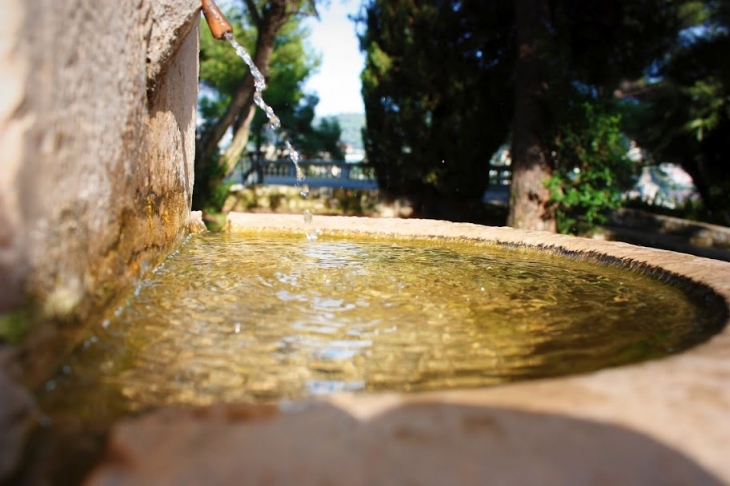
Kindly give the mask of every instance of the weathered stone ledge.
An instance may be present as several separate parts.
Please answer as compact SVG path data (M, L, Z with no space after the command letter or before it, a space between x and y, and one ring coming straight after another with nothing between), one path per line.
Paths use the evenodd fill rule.
M33 420L26 397L45 380L71 348L84 325L101 315L120 292L155 266L182 241L187 232L192 194L198 75L198 50L199 0L62 0L0 0L5 22L0 32L0 147L0 333L0 483L12 473Z

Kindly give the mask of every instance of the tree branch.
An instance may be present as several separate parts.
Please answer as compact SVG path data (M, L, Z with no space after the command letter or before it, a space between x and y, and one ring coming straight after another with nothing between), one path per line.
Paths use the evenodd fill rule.
M311 7L314 17L315 17L319 20L320 20L320 16L317 9L316 4L316 0L309 0L309 3Z
M245 3L252 19L257 28L261 29L261 24L262 20L260 15L253 0L245 0Z

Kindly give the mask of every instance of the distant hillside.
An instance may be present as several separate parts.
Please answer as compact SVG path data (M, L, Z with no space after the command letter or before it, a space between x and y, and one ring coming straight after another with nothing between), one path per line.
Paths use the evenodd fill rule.
M338 120L342 130L341 141L357 149L363 150L362 135L362 129L365 125L365 115L358 113L345 113L332 116ZM318 123L317 119L314 124Z

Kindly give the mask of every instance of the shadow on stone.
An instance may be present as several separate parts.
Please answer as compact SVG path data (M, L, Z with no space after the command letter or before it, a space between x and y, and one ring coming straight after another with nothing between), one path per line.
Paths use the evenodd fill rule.
M221 406L206 412L162 411L120 423L111 433L105 459L86 481L90 485L275 484L394 484L600 485L719 485L724 483L684 454L645 435L619 426L555 415L505 409L433 403L403 405L362 420L331 404L309 403L301 411L279 412L272 408Z

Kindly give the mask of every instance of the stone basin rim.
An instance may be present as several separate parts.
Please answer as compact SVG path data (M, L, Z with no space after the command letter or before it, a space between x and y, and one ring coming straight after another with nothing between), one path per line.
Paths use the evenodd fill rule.
M380 223L376 225L365 223L372 218L333 216L319 217L324 225L308 225L287 215L274 215L274 220L269 216L262 218L260 214L240 213L231 212L222 232L234 234L279 235L286 233L305 235L315 227L321 236L346 239L360 237L374 240L409 241L473 242L482 245L541 253L560 258L585 261L604 266L610 266L647 276L652 279L659 280L682 290L695 302L704 300L720 318L718 323L712 323L712 337L730 324L730 295L717 292L711 283L696 275L692 277L664 266L661 258L650 258L645 255L640 258L624 256L628 248L649 250L649 248L614 242L602 242L612 246L619 245L620 252L610 252L610 246L601 250L596 249L576 248L575 242L598 241L542 232L518 230L508 227L491 227L465 223L455 223L446 221L417 219L399 220L395 219L374 219ZM550 240L545 242L525 241L519 237L525 235ZM681 258L684 254L669 252ZM691 345L691 349L705 342ZM425 227L426 233L421 232Z
M313 226L305 223L300 215L243 213L230 212L222 232L234 234L260 234L290 232L304 235L315 226L324 236L349 237L364 236L377 239L414 240L439 240L472 241L511 248L530 250L613 265L667 280L671 283L695 291L696 296L705 293L718 304L724 305L722 321L717 332L706 341L681 352L648 362L660 362L693 353L718 339L730 345L730 263L664 250L642 247L626 243L597 240L536 231L520 230L508 227L492 227L473 224L421 219L395 219L337 216L318 216ZM643 364L639 363L623 365L619 369Z
M228 216L222 232L238 234L259 234L288 232L304 235L314 227L323 235L343 238L362 236L373 239L463 241L469 241L519 250L523 249L616 266L661 278L680 285L685 284L710 292L724 302L725 325L730 323L730 287L725 279L730 277L730 263L664 250L655 249L619 242L596 240L536 231L519 230L508 227L492 227L473 224L421 219L394 219L336 216L318 216L314 226L305 224L300 216L287 214L261 214L232 212ZM712 268L712 274L703 273L704 268Z
M462 390L450 390L408 394L389 392L370 395L335 395L326 400L357 417L365 419L403 405L434 402L480 406L494 406L534 412L543 412L596 421L629 429L645 434L685 454L730 484L730 465L723 451L730 450L730 328L726 311L722 330L708 340L681 353L659 359L581 374L506 384L498 387ZM726 310L730 304L730 263L663 250L641 247L625 243L594 240L550 233L431 220L315 216L314 225L325 235L437 238L471 239L511 246L554 249L571 254L614 259L629 265L646 265L709 288L724 300ZM304 223L302 215L285 215L230 213L223 231L231 233L262 233L277 231L291 231L302 235L312 227Z

